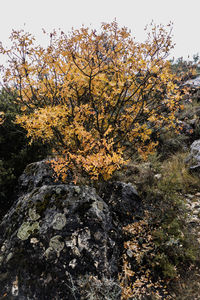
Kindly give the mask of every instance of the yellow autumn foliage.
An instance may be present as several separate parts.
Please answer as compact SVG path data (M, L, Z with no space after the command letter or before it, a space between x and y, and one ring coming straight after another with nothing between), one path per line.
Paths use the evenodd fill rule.
M7 90L17 89L18 96L17 100L21 105L22 114L18 116L16 122L22 125L27 131L27 135L33 140L40 139L44 142L48 141L53 145L55 157L53 165L57 173L65 177L67 169L73 169L75 174L84 173L96 180L101 177L105 180L109 179L115 170L119 169L125 161L125 153L131 149L136 149L144 158L155 149L157 143L151 139L153 129L166 126L173 127L175 120L175 113L179 107L179 98L178 89L175 83L175 76L171 73L169 62L165 59L169 51L173 47L170 34L162 25L154 26L145 43L138 43L134 40L127 28L120 28L115 20L111 24L103 23L100 31L93 30L83 27L68 34L54 32L50 34L50 43L48 47L36 46L34 39L30 34L22 31L13 31L11 36L12 46L9 50L1 47L1 52L9 57L8 67L4 69L4 83Z

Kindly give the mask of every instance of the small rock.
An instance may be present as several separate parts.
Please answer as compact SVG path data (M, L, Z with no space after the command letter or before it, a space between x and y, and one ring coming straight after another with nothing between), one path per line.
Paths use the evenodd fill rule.
M162 178L162 174L155 174L155 176L154 177L159 180L160 179Z
M190 199L191 199L195 196L191 194L190 194L186 194L186 196Z
M195 210L194 212L193 210L193 215L199 215L200 213L200 211L199 210ZM199 219L199 221L200 221L200 220Z

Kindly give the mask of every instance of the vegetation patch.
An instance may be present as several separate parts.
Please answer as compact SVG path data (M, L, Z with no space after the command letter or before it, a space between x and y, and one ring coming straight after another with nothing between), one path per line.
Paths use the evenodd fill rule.
M144 180L141 185L141 181L136 178L141 176L140 172L145 172L143 168L133 176L135 185L139 182L138 187L143 195L144 203L147 209L145 218L141 221L136 221L124 228L127 239L124 245L123 266L123 271L120 277L122 288L122 299L132 299L131 297L138 299L144 299L146 295L151 299L175 299L181 295L184 299L188 299L183 297L182 284L186 287L190 282L191 279L185 277L185 270L190 269L193 278L195 273L197 281L200 273L199 264L200 253L197 238L197 233L192 232L191 227L188 222L188 212L185 199L187 193L196 194L199 188L200 181L198 177L190 174L185 161L188 153L177 153L164 161L159 161L159 159L152 159L146 169L147 174L151 176L151 180Z

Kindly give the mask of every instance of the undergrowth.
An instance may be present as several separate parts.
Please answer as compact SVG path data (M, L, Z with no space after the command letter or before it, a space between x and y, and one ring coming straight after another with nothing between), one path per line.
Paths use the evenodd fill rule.
M187 220L188 211L185 205L185 198L187 193L197 194L200 183L200 178L190 173L185 161L188 153L176 153L166 160L161 162L160 157L155 155L151 157L147 163L130 164L127 168L125 173L127 176L126 180L136 185L143 199L146 210L146 215L144 219L133 223L124 228L124 232L127 237L127 240L124 245L123 266L123 271L120 278L122 289L122 299L200 299L200 298L192 298L194 293L200 292L199 275L200 277L199 263L200 253L196 235L191 229ZM191 283L192 278L197 281L195 285Z

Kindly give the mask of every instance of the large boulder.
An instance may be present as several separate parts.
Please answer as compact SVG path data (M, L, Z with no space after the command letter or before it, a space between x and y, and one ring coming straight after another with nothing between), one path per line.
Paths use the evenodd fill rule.
M55 176L54 172L50 164L48 159L32 163L27 166L22 174L19 179L19 188L22 193L26 192L30 192L32 190L37 187L41 187L43 185L54 185L59 183L57 182L59 182Z
M193 99L197 99L195 100L200 101L200 76L196 76L198 77L185 81L187 82L184 82L183 86L187 86L190 90L190 97Z
M19 181L26 192L19 197L0 225L0 299L12 299L25 300L60 299L89 299L90 295L94 299L120 299L120 288L117 281L118 274L120 270L120 259L122 254L123 238L122 228L128 221L133 222L133 217L142 218L142 207L141 200L136 191L131 185L118 182L106 185L102 188L99 196L94 188L86 186L76 186L72 184L43 184L43 180L38 180L38 187L34 184L37 173L38 163L29 166ZM48 183L45 175L40 164L40 170L43 175L44 183ZM91 286L95 286L93 292Z
M194 141L190 147L190 154L188 158L187 157L187 162L189 162L190 166L190 170L193 171L194 171L200 174L200 139L195 141Z
M109 208L112 216L112 219L116 221L118 225L122 226L126 226L128 224L132 222L134 215L135 220L141 219L143 214L143 208L141 203L140 198L136 190L131 183L126 183L120 182L109 182L101 189L99 193L103 200L105 201Z
M186 86L188 86L192 88L200 88L200 76L197 76L197 77L186 81L184 84Z

